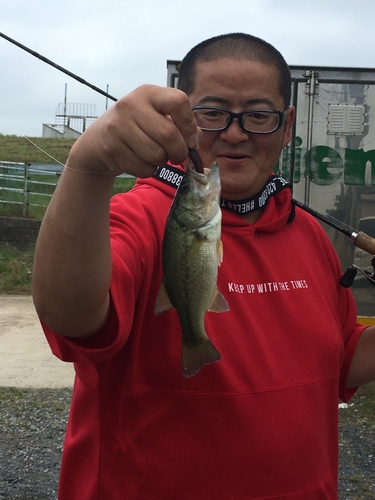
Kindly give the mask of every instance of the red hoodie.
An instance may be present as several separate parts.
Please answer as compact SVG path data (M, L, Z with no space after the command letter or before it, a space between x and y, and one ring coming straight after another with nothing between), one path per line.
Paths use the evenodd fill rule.
M72 404L63 455L59 495L60 500L196 500L267 499L300 500L337 500L338 452L338 397L346 401L354 391L345 391L346 378L357 341L363 328L356 323L356 307L350 291L339 286L341 271L336 255L320 224L297 208L294 220L288 223L291 209L291 196L288 188L269 200L265 212L254 225L249 225L236 213L223 211L222 233L224 260L219 270L218 286L229 303L229 313L206 313L206 332L223 357L220 362L205 367L194 377L187 379L181 376L181 330L175 309L155 317L154 305L162 278L161 247L165 223L175 190L155 179L139 180L131 192L115 196L111 208L111 233L113 254L112 315L106 328L90 341L77 341L59 336L45 328L45 333L54 353L64 361L75 361L76 375Z

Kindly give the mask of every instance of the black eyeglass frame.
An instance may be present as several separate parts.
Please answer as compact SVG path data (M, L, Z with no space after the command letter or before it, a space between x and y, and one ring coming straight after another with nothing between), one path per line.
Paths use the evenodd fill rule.
M287 108L282 112L276 110L264 109L260 109L248 110L243 112L237 113L221 108L212 106L193 106L192 110L208 109L227 113L229 116L228 120L225 126L219 128L211 129L200 127L202 131L213 132L224 131L228 129L233 122L234 119L238 119L239 124L243 131L248 133L261 134L270 134L276 132L284 123L286 115ZM243 116L247 114L255 114L257 113L265 113L270 114L277 115L279 119L279 122L276 128L270 131L255 131L246 129L243 122Z

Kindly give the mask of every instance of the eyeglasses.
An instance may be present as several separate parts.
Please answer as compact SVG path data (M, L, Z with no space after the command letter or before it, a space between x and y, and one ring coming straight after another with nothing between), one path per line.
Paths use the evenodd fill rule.
M196 106L192 108L198 126L204 131L224 131L228 129L232 123L234 119L238 119L241 127L245 132L249 132L257 134L269 134L278 130L284 123L286 111L282 112L271 110L254 110L236 113L215 107L207 106Z

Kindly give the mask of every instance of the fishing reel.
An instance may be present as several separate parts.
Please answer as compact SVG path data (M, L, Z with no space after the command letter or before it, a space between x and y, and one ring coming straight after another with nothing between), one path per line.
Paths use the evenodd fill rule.
M375 254L371 260L371 265L373 269L372 273L369 272L360 268L354 264L349 268L345 272L341 278L339 282L341 286L347 288L351 287L358 272L366 278L371 284L375 286Z

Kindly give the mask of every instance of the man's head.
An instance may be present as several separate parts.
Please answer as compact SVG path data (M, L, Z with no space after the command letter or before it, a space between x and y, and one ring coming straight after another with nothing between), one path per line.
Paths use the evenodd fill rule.
M195 87L197 64L201 62L206 62L226 58L259 62L266 65L272 65L277 68L279 76L279 91L284 100L285 108L290 104L291 94L291 77L289 68L285 60L278 50L268 43L261 39L248 34L240 33L232 33L214 37L204 41L197 45L189 51L182 61L179 70L179 79L178 88L189 95L194 91Z
M278 161L282 150L290 140L295 111L289 104L290 100L291 85L289 69L281 55L269 44L249 35L241 34L230 34L217 37L204 42L192 49L182 61L179 80L179 88L187 94L194 112L197 124L203 132L199 150L204 165L209 168L216 161L219 165L222 184L222 197L232 200L241 200L253 195L262 189Z

